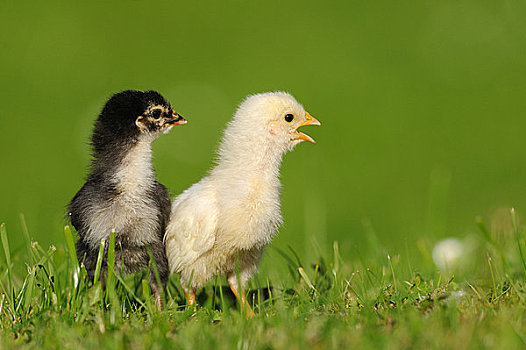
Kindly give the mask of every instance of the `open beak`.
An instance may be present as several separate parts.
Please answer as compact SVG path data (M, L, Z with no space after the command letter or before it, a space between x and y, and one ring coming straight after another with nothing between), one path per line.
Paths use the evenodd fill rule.
M302 126L311 125L321 125L321 123L307 112L305 112L304 120L300 125L299 123L298 128ZM298 140L311 142L312 143L316 143L314 139L308 135L305 134L296 130L295 130L294 134L295 134L294 140Z
M186 124L187 122L187 120L185 119L180 115L172 109L172 113L171 118L167 120L164 124L165 125L179 125Z

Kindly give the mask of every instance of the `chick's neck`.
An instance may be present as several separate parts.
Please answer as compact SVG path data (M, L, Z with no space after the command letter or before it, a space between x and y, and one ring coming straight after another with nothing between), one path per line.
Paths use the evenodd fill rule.
M217 165L212 171L212 177L218 176L222 177L226 176L235 181L231 181L231 183L241 183L245 180L249 182L256 180L279 187L279 170L284 151L271 142L266 139L261 139L245 137L229 138L227 136L221 145L218 158Z
M152 154L151 146L152 140L148 138L129 138L126 140L113 139L112 142L107 142L104 146L94 147L94 151L92 167L92 176L97 176L114 183L120 184L133 185L134 188L137 185L150 183L153 177Z

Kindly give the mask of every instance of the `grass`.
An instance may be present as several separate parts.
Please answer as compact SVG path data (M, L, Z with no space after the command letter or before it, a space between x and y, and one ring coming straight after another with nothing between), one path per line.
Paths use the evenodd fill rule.
M184 298L175 275L171 278L165 296L165 309L158 311L152 298L146 273L127 276L118 273L109 275L104 289L98 276L93 284L88 282L84 266L77 261L74 249L74 234L67 226L64 231L65 244L45 249L30 239L26 228L27 252L16 259L12 256L5 224L0 225L1 240L5 257L0 276L0 348L168 348L303 349L384 348L395 349L418 348L522 348L526 346L526 272L523 253L525 237L513 210L510 231L498 234L487 229L482 220L478 220L479 231L466 261L449 272L440 272L425 266L425 256L430 256L427 241L418 242L423 258L387 254L377 239L370 258L366 249L354 260L340 256L338 243L334 242L332 251L305 265L291 247L286 251L268 248L282 259L276 261L276 270L287 271L272 278L260 275L251 280L249 299L256 313L255 317L247 320L223 280L218 277L198 294L199 307L196 314L184 307ZM114 262L115 238L112 232L109 241L109 266ZM16 263L22 256L26 259L24 271ZM422 269L414 265L414 260L422 262Z
M526 84L526 1L345 1L185 2L124 0L100 3L0 1L0 26L4 31L0 61L0 159L2 163L0 213L1 232L0 265L0 348L31 347L180 347L215 346L219 348L422 348L524 347L525 232L516 219L498 230L503 205L526 209L524 116ZM154 145L154 164L159 180L176 195L207 173L215 148L237 105L248 93L279 90L290 91L324 126L307 131L317 140L317 145L303 145L287 156L282 168L284 225L262 261L261 271L249 285L257 302L255 320L245 321L223 279L214 280L200 293L197 318L186 311L176 276L171 279L162 312L156 311L146 275L115 276L107 289L86 284L85 273L74 259L74 232L63 234L64 207L82 184L89 158L89 139L95 118L111 93L131 88L159 90L190 123L158 139ZM450 271L438 271L432 260L432 247L445 235L460 236L465 248L463 259ZM28 225L18 225L19 212L27 213ZM473 224L474 213L484 213L484 219ZM317 238L320 252L310 241Z

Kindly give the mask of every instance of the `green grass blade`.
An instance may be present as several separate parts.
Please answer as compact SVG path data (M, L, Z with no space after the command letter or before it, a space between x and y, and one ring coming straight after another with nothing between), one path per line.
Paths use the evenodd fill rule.
M142 307L146 309L146 304L138 298L131 287L126 283L122 277L117 274L114 275L114 276L116 280L118 280L120 284L124 287L128 294L132 296L135 301L139 303Z
M272 290L270 286L270 281L268 277L266 279L266 284L269 295L269 304L271 307L274 303L273 302L273 297Z
M109 301L111 305L110 314L110 324L116 324L117 320L121 318L120 302L116 292L115 262L116 235L115 230L112 230L110 234L109 247L108 245L107 275L106 287L107 297L107 301Z
M277 247L273 247L278 254L286 260L287 264L287 268L293 280L297 280L298 276L297 272L296 274L296 269L298 266L289 256L286 252L281 249Z
M299 256L296 252L291 245L287 245L287 247L289 250L294 256L296 260L297 264L296 266L304 266L301 261L300 257Z
M221 304L221 310L226 314L230 313L226 303L224 296L223 289L220 284L219 289Z
M297 268L300 275L309 288L311 288L316 294L320 295L320 294L317 290L312 283L310 279L302 267L299 267Z
M496 278L492 262L492 259L488 252L488 259L487 259L491 275L492 279L493 289L492 287L491 297L490 301L495 301L496 297L497 289L497 285Z
M33 295L33 289L35 282L36 267L31 267L28 278L26 292L25 290L24 297L24 310L27 312L31 303Z
M72 287L77 288L79 281L79 263L76 255L76 251L72 233L71 228L67 224L64 229L65 238L68 250L70 263L73 268L73 279L74 285Z
M3 247L6 261L8 280L8 285L7 289L8 293L8 301L13 311L15 306L14 299L14 289L13 285L11 260L10 249L6 229L5 223L0 223L0 234Z
M49 274L46 279L46 284L49 285L54 295L51 295L55 303L62 304L62 297L63 299L62 290L62 279L59 277L57 268L54 260L55 254L57 250L55 246L51 246L46 253L36 241L32 245L32 249L37 251L41 255L47 259Z
M115 284L114 280L115 266L115 230L112 230L110 234L109 246L108 247L107 269L107 273L106 288L111 294L114 290Z
M397 296L398 297L397 279L395 273L392 263L391 258L389 254L387 254L387 257L389 264L393 279L393 282L395 293Z
M524 273L526 277L526 264L524 256L522 250L519 233L517 216L514 208L512 208L511 211L512 222L516 240L519 252L521 262Z
M100 245L98 254L97 258L96 267L94 275L94 280L93 282L94 284L98 282L100 277L101 270L104 252L105 246L105 239L102 239Z
M2 294L0 302L0 315L4 314L4 304L6 296L5 294Z
M338 273L340 269L340 265L341 257L339 251L339 245L338 241L334 241L333 244L333 259L334 257L333 266L333 274L336 279L337 273Z
M20 213L19 215L20 221L22 227L22 231L26 240L27 246L28 255L29 255L32 261L30 262L33 264L35 260L34 259L34 253L31 244L31 240L29 235L29 231L27 225L24 214Z
M149 283L146 279L142 279L142 282L141 280L143 294L145 301L143 304L143 305L149 314L151 315L152 313L151 295L150 290Z
M76 250L74 242L73 235L71 229L69 225L65 225L64 232L67 246L71 263L73 267L77 268L79 267L79 263L76 254Z

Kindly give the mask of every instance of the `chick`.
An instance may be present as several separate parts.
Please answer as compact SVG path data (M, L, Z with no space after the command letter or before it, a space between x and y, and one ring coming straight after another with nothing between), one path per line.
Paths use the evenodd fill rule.
M69 205L69 217L80 237L76 244L78 261L84 263L89 277L93 280L100 243L103 238L108 241L111 230L116 230L115 269L127 273L136 272L148 267L149 261L148 247L150 247L163 286L157 286L154 272L150 270L150 282L153 293L160 303L160 290L164 287L169 274L168 266L163 243L163 237L170 213L170 198L167 189L156 180L152 162L152 143L160 134L169 132L174 125L185 124L186 120L174 111L167 100L156 91L141 91L127 90L114 95L108 100L95 123L92 139L93 158L90 171L85 184L76 194ZM107 244L103 261L103 272L107 271Z
M232 291L241 302L249 317L253 313L241 292L242 288L256 271L265 247L271 240L281 223L279 169L283 155L303 140L315 143L311 137L298 131L298 127L306 125L321 125L290 94L283 92L271 92L249 96L238 108L232 120L226 128L218 153L217 164L206 177L186 190L173 201L170 219L165 236L166 250L171 273L178 273L189 305L195 304L195 291L216 275L225 275Z

